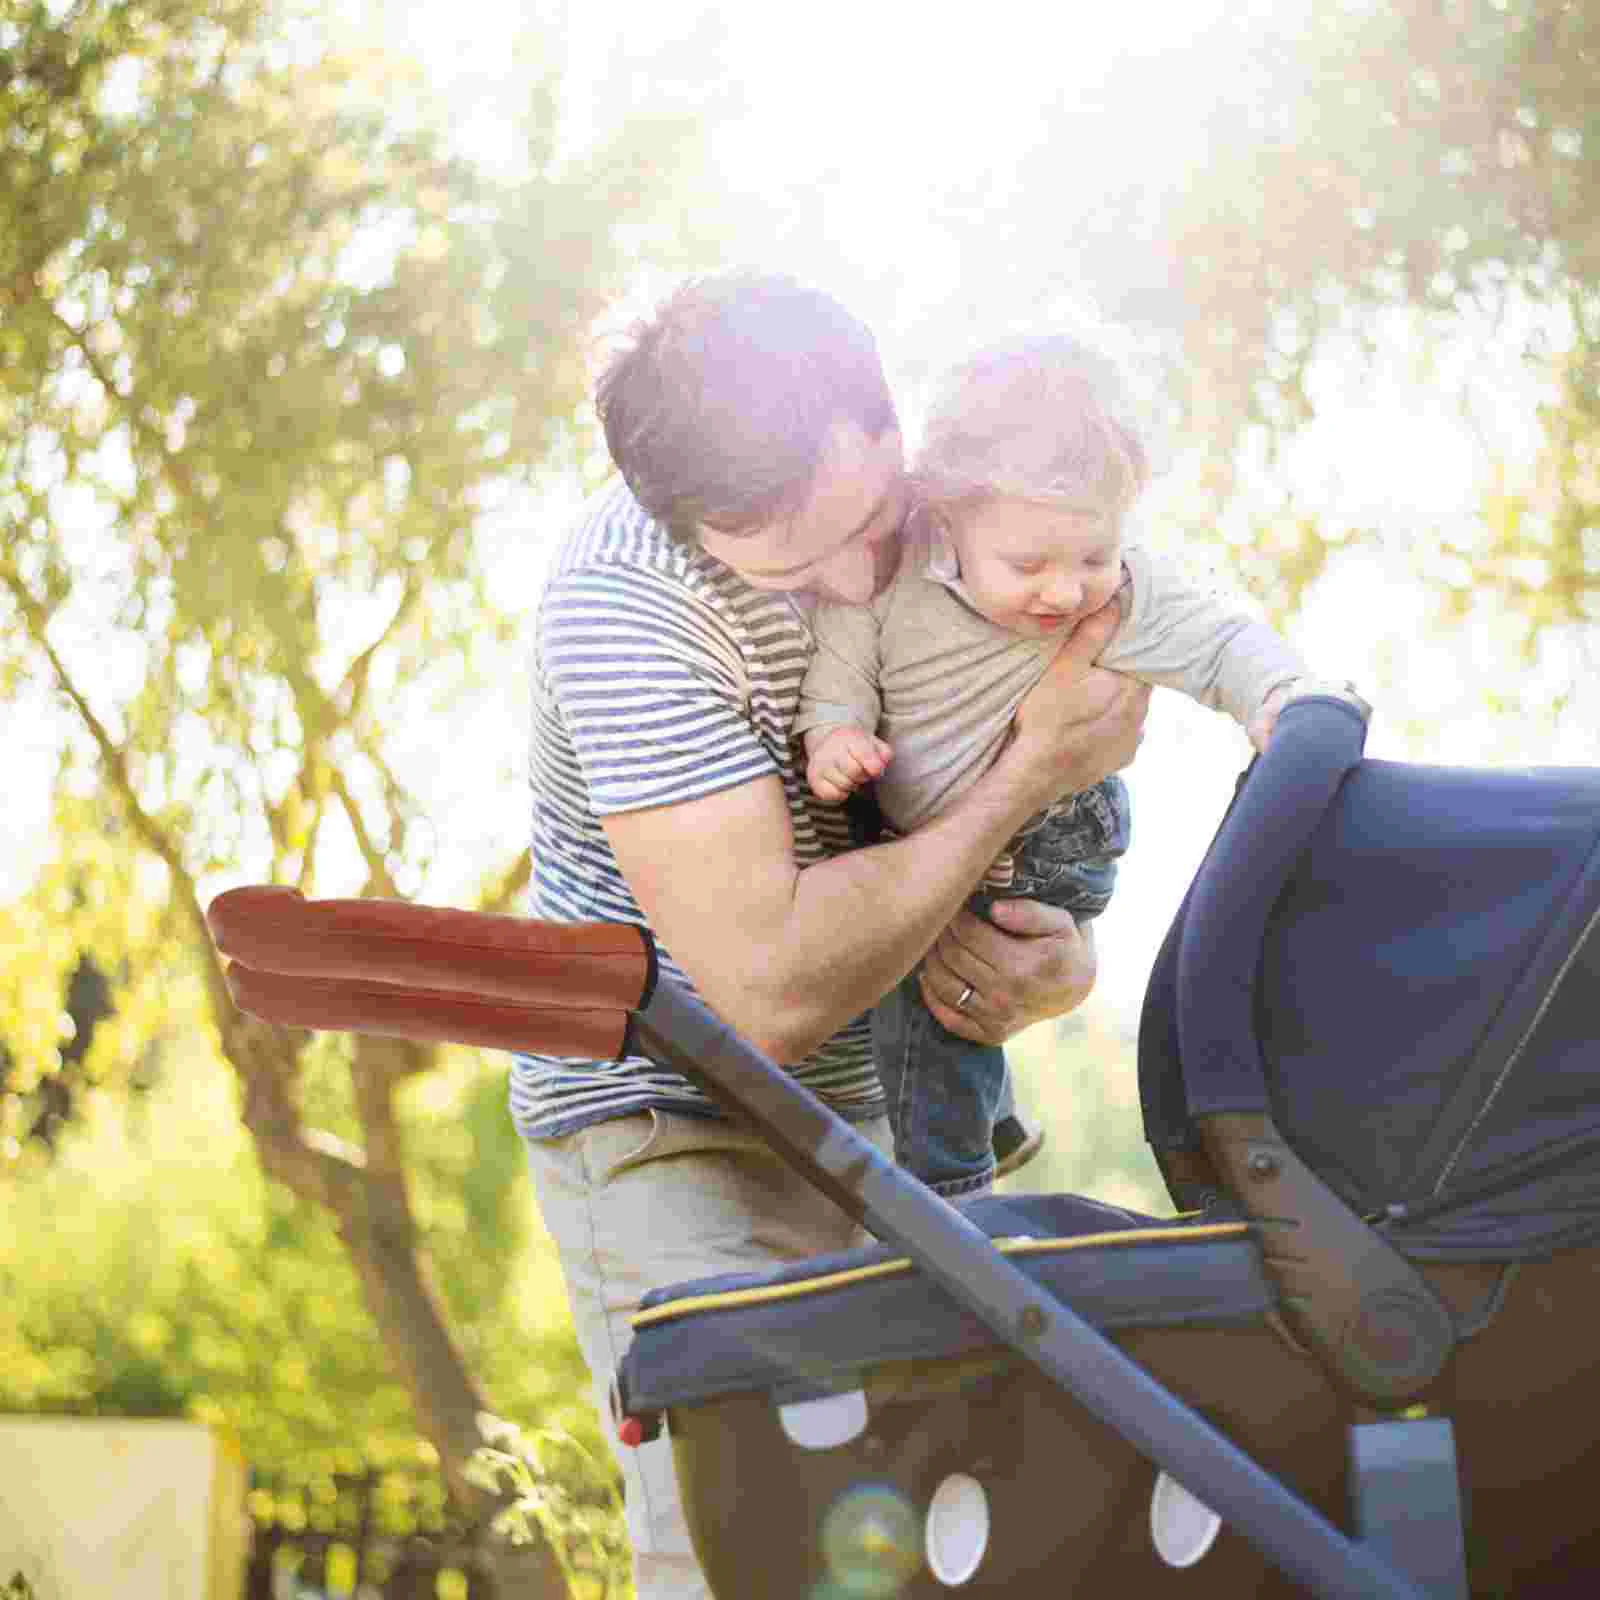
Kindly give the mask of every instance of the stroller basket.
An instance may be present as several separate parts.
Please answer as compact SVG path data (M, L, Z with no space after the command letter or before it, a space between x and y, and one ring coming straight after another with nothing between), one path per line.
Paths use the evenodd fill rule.
M1174 1193L1202 1216L1161 1222L1064 1195L948 1208L656 972L647 935L625 926L567 928L387 902L311 902L283 890L239 889L212 904L211 922L241 1008L278 1022L602 1056L643 1055L696 1078L884 1245L770 1274L675 1286L647 1300L617 1383L619 1415L635 1437L665 1418L702 1563L722 1596L1043 1592L1309 1593L1353 1597L1465 1594L1465 1520L1473 1593L1591 1593L1600 1555L1562 1548L1589 1531L1597 1370L1585 1319L1600 1281L1592 1230L1600 1099L1591 1006L1600 904L1600 774L1461 774L1362 761L1363 724L1342 701L1296 702L1236 798L1157 963L1141 1029L1141 1090L1149 1136Z
M701 1564L715 1594L830 1594L829 1579L868 1592L935 1594L957 1580L973 1593L1027 1592L1028 1580L1061 1568L1061 1549L1085 1552L1070 1523L1099 1518L1107 1475L1083 1472L1085 1416L905 1258L879 1246L768 1273L701 1280L646 1297L616 1387L617 1414L635 1419L670 1410L675 1459ZM1101 1330L1230 1330L1248 1343L1270 1343L1263 1319L1276 1300L1245 1225L1172 1225L1069 1195L978 1200L965 1213L1028 1276ZM1204 1503L1181 1496L1192 1530L1170 1518L1152 1525L1169 1550L1196 1556L1218 1527ZM1110 1457L1151 1498L1160 1477L1123 1446ZM1132 1541L1133 1566L1158 1567L1158 1548L1150 1532ZM1071 1462L1072 1494L1064 1498L1058 1476L1037 1464ZM1238 1555L1225 1547L1209 1564L1241 1570ZM1242 1571L1261 1570L1247 1548Z

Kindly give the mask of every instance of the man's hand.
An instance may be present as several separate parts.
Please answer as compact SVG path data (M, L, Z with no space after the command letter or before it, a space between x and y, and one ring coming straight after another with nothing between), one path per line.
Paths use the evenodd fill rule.
M855 724L840 724L810 731L804 736L808 757L806 776L813 793L826 804L841 804L851 792L868 782L882 776L892 758L892 746Z
M1018 705L1011 744L1001 756L1027 787L1039 810L1066 794L1084 790L1130 763L1138 747L1149 698L1149 686L1092 665L1120 623L1120 605L1114 597L1105 607L1079 623L1043 676Z
M1098 970L1092 928L1079 928L1069 911L1034 901L1017 899L996 902L991 913L1000 928L965 908L951 921L923 962L919 980L922 993L934 1016L953 1033L978 1043L998 1044L1033 1023L1074 1010L1090 993ZM956 1005L970 986L971 994L959 1010Z

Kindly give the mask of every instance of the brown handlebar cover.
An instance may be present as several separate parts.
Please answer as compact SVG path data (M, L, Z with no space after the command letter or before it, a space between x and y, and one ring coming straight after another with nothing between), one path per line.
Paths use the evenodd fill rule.
M573 1012L633 1010L644 1002L654 977L653 950L643 929L620 923L562 924L385 899L307 899L289 886L255 885L227 891L212 901L206 916L219 951L255 974L397 986L418 992ZM298 1026L345 1026L302 1021Z
M623 1052L629 1014L620 1008L525 1005L453 991L442 991L374 982L261 972L232 961L226 971L228 985L236 1004L246 1013L281 1026L330 1031L348 1031L432 1042L450 1042L511 1051L524 1050L600 1060L617 1059Z

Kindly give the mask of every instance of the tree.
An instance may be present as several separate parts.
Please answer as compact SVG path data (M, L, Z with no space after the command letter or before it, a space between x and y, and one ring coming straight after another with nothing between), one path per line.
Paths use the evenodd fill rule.
M692 150L686 124L639 118L587 153L566 150L555 81L530 86L527 172L496 181L449 155L425 113L416 76L388 56L334 54L309 18L258 0L36 0L0 24L0 695L42 678L76 728L62 768L58 831L87 872L76 902L48 883L12 919L38 933L6 971L14 1070L35 1085L60 1070L57 996L84 951L113 984L117 1021L88 1054L91 1071L113 1072L161 1029L195 1018L237 1076L246 1124L265 1173L333 1218L374 1322L455 1498L483 1504L464 1473L487 1402L443 1315L418 1239L399 1096L435 1063L436 1051L394 1040L316 1041L257 1023L233 1008L203 917L211 891L241 878L388 895L413 892L432 850L428 822L396 764L396 718L460 690L510 625L485 592L473 534L487 492L581 448L585 344L597 316L629 283L639 237L671 238L674 169ZM306 1097L335 1067L347 1071L348 1137L317 1126ZM482 907L511 906L529 869L510 849L483 885ZM559 1583L544 1551L540 1583Z
M1283 450L1315 415L1317 364L1331 353L1354 366L1395 345L1398 328L1430 359L1462 341L1517 341L1548 386L1542 459L1529 484L1489 492L1468 526L1438 529L1415 555L1449 614L1480 598L1521 619L1530 638L1593 619L1600 569L1593 547L1595 453L1600 444L1600 131L1593 86L1600 63L1600 12L1572 0L1347 0L1335 5L1238 6L1174 58L1155 43L1110 66L1091 88L1076 80L1041 116L1042 136L1003 169L929 199L963 254L969 325L1053 314L1072 299L1148 335L1179 409L1174 432L1205 455L1189 520L1202 532L1237 498L1241 442L1260 454L1280 490ZM1331 527L1281 496L1269 511L1257 506L1233 547L1254 586L1278 613L1292 611L1340 542L1380 538L1384 529Z
M294 1550L297 1528L348 1537L363 1521L391 1551L418 1536L450 1548L462 1521L445 1506L431 1446L418 1433L407 1393L394 1379L331 1214L263 1176L248 1134L230 1113L229 1072L199 1030L172 1036L157 1080L132 1105L107 1092L86 1091L53 1160L14 1171L6 1185L6 1229L0 1232L0 1412L186 1418L223 1427L240 1443L251 1470L251 1510L265 1535L256 1555L268 1558L279 1526ZM610 1576L619 1591L627 1566L595 1552L597 1530L609 1555L622 1540L607 1454L590 1417L581 1359L563 1319L555 1263L536 1243L520 1142L505 1115L503 1080L460 1053L416 1088L451 1111L414 1145L408 1174L414 1211L457 1342L479 1383L505 1411L559 1437L541 1504L554 1547L578 1571ZM352 1119L336 1103L344 1072L308 1068L305 1098L318 1123L345 1134ZM366 1518L352 1499L371 1486Z
M1600 133L1590 92L1600 53L1600 17L1566 0L1411 0L1396 6L1343 5L1294 16L1279 32L1260 27L1238 49L1235 94L1214 108L1203 158L1144 234L1166 274L1188 374L1191 426L1212 439L1218 498L1235 486L1225 460L1242 429L1253 429L1271 453L1314 416L1307 378L1335 345L1349 362L1369 358L1403 318L1429 350L1518 329L1525 355L1549 376L1542 459L1529 488L1489 494L1467 527L1440 528L1418 565L1453 576L1442 585L1448 614L1485 599L1524 620L1530 645L1541 629L1590 619L1597 601L1595 560L1583 548L1594 505L1593 464L1600 441L1600 210ZM1255 536L1289 575L1289 604L1321 569L1334 542L1383 530L1327 529L1296 515L1262 518Z

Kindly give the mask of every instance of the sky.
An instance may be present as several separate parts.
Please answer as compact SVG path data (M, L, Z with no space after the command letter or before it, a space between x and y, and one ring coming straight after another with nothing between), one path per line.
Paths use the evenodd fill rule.
M529 18L546 14L562 44L572 141L600 136L609 117L660 96L723 106L714 183L748 218L729 244L733 258L789 269L829 286L873 324L913 425L916 374L932 359L929 338L981 337L1015 321L1020 308L975 279L929 198L965 192L970 207L1001 200L1053 97L1093 106L1113 79L1146 95L1145 116L1117 119L1118 142L1064 153L1059 202L1067 207L1117 159L1160 167L1175 136L1169 110L1209 93L1207 52L1224 0L1133 0L1119 7L992 2L977 13L823 0L792 16L769 7L508 0L388 0L378 11L388 38L422 56L461 149L488 164L515 163L508 117L541 58L518 44ZM1438 638L1422 627L1430 602L1415 580L1411 552L1437 528L1461 524L1497 463L1524 473L1536 444L1540 378L1522 361L1514 330L1475 328L1440 355L1401 318L1386 329L1375 364L1335 350L1311 374L1319 419L1259 492L1283 496L1338 523L1387 529L1391 543L1337 560L1291 631L1319 673L1356 680L1377 706L1369 754L1456 762L1597 761L1592 716L1487 715L1484 692L1516 680L1543 700L1588 670L1575 642L1552 640L1543 663L1519 663L1492 615ZM1117 897L1101 924L1102 976L1094 1004L1131 1028L1150 960L1250 753L1242 733L1220 717L1160 693L1130 779L1135 833ZM422 719L402 760L435 816L450 819L430 897L448 901L522 842L527 801L520 773L528 714L519 657L510 655L501 680L452 725L452 743L481 752L475 761L437 761L437 730ZM19 891L44 847L51 751L59 738L60 714L43 693L27 695L6 714L8 801L0 825L0 896ZM481 542L497 594L533 596L543 552L576 501L575 485L557 480L486 515ZM1162 495L1182 493L1182 458L1149 495L1151 537L1163 537ZM342 13L352 29L375 15L366 0L351 0Z

